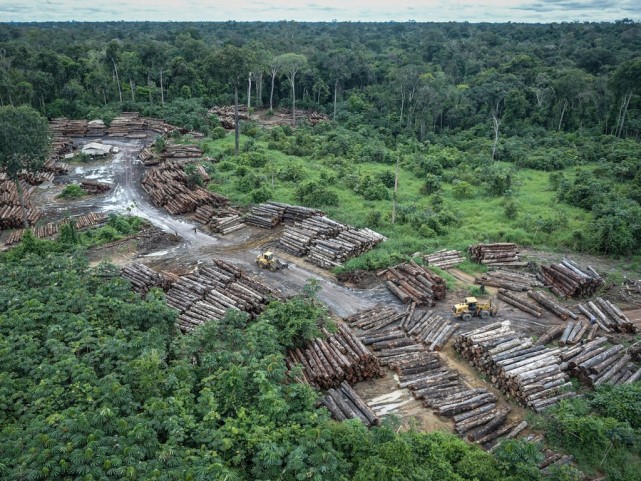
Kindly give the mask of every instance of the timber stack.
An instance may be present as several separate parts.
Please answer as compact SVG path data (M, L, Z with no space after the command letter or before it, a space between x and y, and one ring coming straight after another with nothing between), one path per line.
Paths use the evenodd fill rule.
M536 287L543 287L543 284L538 280L534 274L509 270L497 269L478 276L475 279L474 283L480 285L490 286L517 292L521 291L525 292Z
M235 231L245 228L246 224L243 222L243 218L239 215L235 214L230 216L220 217L216 218L211 221L210 226L212 232L218 233L224 235L226 235Z
M80 185L83 190L89 194L100 194L108 192L112 188L111 184L99 182L94 180L89 179L85 179L81 181Z
M20 228L24 226L23 218L23 211L20 204L18 193L14 181L0 179L0 229ZM36 187L27 183L23 180L18 180L22 189L27 221L29 225L36 224L42 213L31 204L30 198ZM2 174L3 178L6 175Z
M527 291L527 295L542 307L556 315L564 321L570 318L577 320L578 316L573 312L563 306L562 306L548 296L539 291L533 290Z
M444 298L446 293L446 286L444 280L439 276L412 260L407 263L403 263L386 269L377 273L378 276L385 278L388 289L405 304L413 302L418 306L434 306L436 300L440 300Z
M619 344L611 346L607 346L607 338L599 337L589 342L578 345L562 353L561 357L563 361L561 368L577 377L583 383L590 387L594 387L603 384L618 385L631 383L641 379L641 368L631 361L631 356L623 345Z
M520 310L538 318L542 316L542 313L538 305L533 304L525 298L518 296L511 291L504 289L500 289L498 293L497 298L515 307Z
M106 133L106 126L101 118L87 122L87 128L85 136L90 137L103 137Z
M247 224L262 228L271 229L277 226L282 222L282 218L286 208L278 203L267 202L267 203L260 204L253 207L251 209L245 220Z
M121 115L113 119L107 131L108 135L112 137L141 138L146 138L147 136L145 131L147 127L144 120L138 112L122 112Z
M342 421L350 419L359 419L368 427L374 426L380 424L380 420L367 404L353 389L347 382L343 381L338 388L328 390L326 395L321 402L330 412L333 418L337 421Z
M145 129L155 132L163 136L167 136L175 131L178 131L184 134L185 130L172 125L165 122L164 120L155 118L148 117L144 117Z
M156 205L163 207L172 215L194 212L200 206L209 205L215 207L223 207L228 205L229 199L219 194L211 192L199 186L191 186L188 175L184 171L184 164L179 164L175 162L166 162L145 172L142 181L142 187Z
M153 149L153 143L150 147L146 147L141 150L138 155L138 159L142 161L145 166L152 166L157 165L161 162L161 158L157 155Z
M190 331L202 324L214 319L218 320L222 319L229 308L245 312L254 318L262 311L272 299L282 299L280 293L253 277L248 275L237 267L222 260L215 260L211 262L200 265L196 271L184 276L172 284L166 296L168 305L179 311L178 326L185 331Z
M442 250L423 256L423 260L429 265L444 269L453 267L465 261L465 259L462 252L455 250Z
M592 296L603 284L603 278L590 266L583 268L570 259L563 259L559 264L552 264L548 267L542 265L537 276L555 294L560 297L564 298L569 296L575 298Z
M429 351L440 351L452 336L459 328L461 324L453 323L430 310L420 317L409 314L401 324L401 328L405 330L409 336L426 346Z
M344 224L335 221L323 215L311 216L299 223L296 223L292 226L286 226L279 242L282 249L295 255L300 256L308 255L310 246L320 239L324 240L336 237L340 232L348 227Z
M301 365L304 381L320 389L329 389L338 387L344 381L354 383L382 376L383 372L378 360L352 333L345 325L339 324L336 332L332 334L323 329L325 338L319 338L308 341L304 347L290 350L285 361L290 369L295 365Z
M176 160L200 158L203 156L203 150L199 146L192 144L167 144L160 155L162 160Z
M471 260L480 264L496 266L525 266L528 264L520 261L518 247L515 243L492 243L490 244L479 244L473 245L468 248L468 253Z
M577 308L590 322L598 324L605 332L613 331L623 333L631 333L633 334L637 332L637 328L621 310L620 308L611 302L598 296L594 301L590 301L584 304L578 304Z
M593 330L588 322L577 322L570 321L566 325L561 334L558 344L559 346L574 345L579 343L583 339L585 335L591 335ZM593 332L596 333L596 328Z
M86 136L88 129L88 120L71 120L64 117L59 118L55 118L49 121L49 127L55 137L82 137Z
M223 128L227 130L231 130L235 128L235 117L234 106L214 106L208 111L208 115L216 115L220 121ZM240 105L238 107L238 114L239 120L250 120L247 110L246 106Z
M550 349L542 345L533 345L532 338L521 338L512 330L510 320L491 324L457 336L454 346L457 351L482 373L487 375L500 390L520 403L537 411L543 410L555 404L561 400L575 395L567 376L561 369L561 349Z
M77 230L82 230L91 227L103 225L107 220L106 214L102 213L90 212L90 213L55 222L51 222L41 226L35 227L31 229L34 236L40 239L52 237L58 234L61 225L67 224L70 220L74 222ZM10 245L16 244L21 241L24 234L24 229L17 229L11 233L5 244Z
M379 243L383 241L385 237L370 229L356 229L351 227L347 227L334 238L325 240L321 239L315 240L309 249L308 261L322 268L329 269L339 266L347 260L370 250Z
M128 266L124 266L121 270L121 276L130 282L133 290L141 295L141 297L145 297L151 288L160 288L166 291L170 286L170 284L162 274L140 263L136 263Z

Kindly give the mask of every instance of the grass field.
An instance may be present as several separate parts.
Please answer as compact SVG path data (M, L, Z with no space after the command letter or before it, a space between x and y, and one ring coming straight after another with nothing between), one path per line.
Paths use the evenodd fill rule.
M270 149L268 142L241 136L241 155L233 156L234 135L227 135L224 139L204 141L206 154L221 162L209 167L213 174L209 188L230 197L233 202L244 205L252 204L252 188L265 187L271 199L301 205L295 193L301 184L312 181L321 183L338 194L338 205L321 207L331 218L359 227L370 227L386 235L390 240L371 252L349 262L347 268L379 268L417 251L430 252L441 249L466 249L469 244L480 242L515 242L521 245L555 249L576 247L576 240L587 228L592 215L581 209L559 203L549 183L549 173L528 169L516 169L510 198L516 205L517 217L508 219L505 211L506 197L488 195L483 174L476 169L446 170L442 176L454 182L443 181L439 195L442 200L441 208L434 207L435 196L420 193L424 180L403 164L399 170L398 204L401 220L394 225L390 222L393 208L392 189L388 189L389 200L367 200L351 188L350 180L381 174L394 175L394 164L368 163L351 163L336 157L319 158L288 155L278 150ZM458 179L470 183L471 190L462 198L456 195L454 184ZM566 169L563 173L569 179L574 177L575 169ZM439 218L438 232L433 228L431 217ZM282 180L294 171L298 174L296 180ZM252 182L243 182L243 178L251 178ZM512 164L497 164L512 168Z

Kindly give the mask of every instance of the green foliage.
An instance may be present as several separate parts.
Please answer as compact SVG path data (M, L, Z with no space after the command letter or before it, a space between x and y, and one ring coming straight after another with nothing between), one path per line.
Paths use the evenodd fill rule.
M338 196L335 192L316 182L307 182L299 187L296 191L296 195L297 199L307 206L312 207L335 206L339 206L339 200Z
M187 176L187 185L193 188L197 186L204 187L204 181L201 175L198 171L195 164L189 163L184 166L184 171Z
M252 202L257 204L265 202L273 198L273 191L266 186L262 186L251 193Z
M79 184L69 184L65 186L65 187L59 195L60 198L69 199L73 199L85 196L86 192L83 190Z
M226 133L225 129L221 126L217 126L212 129L211 134L211 138L215 140L219 139L223 139L226 135Z
M1 106L0 111L0 167L6 172L9 179L13 180L17 179L18 173L23 170L33 172L38 171L43 164L51 148L49 137L50 133L47 121L40 113L28 106L15 107L11 106Z
M459 181L454 184L452 188L452 192L455 198L459 199L468 199L473 196L474 190L471 184L466 181Z

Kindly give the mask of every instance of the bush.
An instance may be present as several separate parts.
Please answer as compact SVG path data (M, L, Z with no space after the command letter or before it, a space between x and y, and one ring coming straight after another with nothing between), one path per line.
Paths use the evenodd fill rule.
M252 202L257 203L262 203L267 201L273 198L273 191L265 186L263 186L258 189L254 190L251 194Z
M309 207L338 206L339 204L339 199L337 193L316 182L309 182L304 184L297 189L296 194L297 199L305 205Z
M222 139L226 136L226 132L224 128L222 126L218 126L214 128L213 128L211 133L211 137L213 140Z
M441 184L441 178L433 174L426 174L424 183L421 187L420 192L425 195L432 194L440 190Z
M68 184L61 192L58 197L65 199L72 199L82 197L86 194L79 184Z
M473 189L472 185L465 181L459 181L453 185L452 189L452 193L455 198L460 199L470 199L473 195Z

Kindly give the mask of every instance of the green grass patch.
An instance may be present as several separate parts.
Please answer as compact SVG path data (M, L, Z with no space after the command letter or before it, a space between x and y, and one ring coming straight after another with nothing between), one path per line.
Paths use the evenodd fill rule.
M76 184L68 184L57 197L65 199L74 199L82 197L86 195L86 192L82 189L80 185Z

